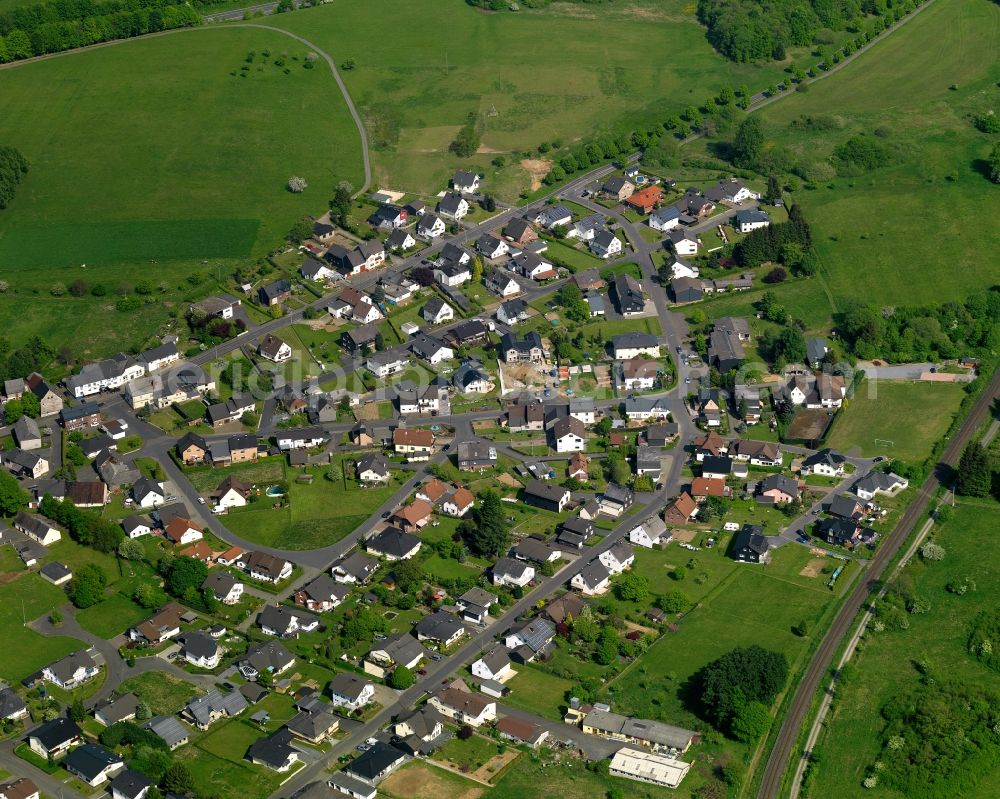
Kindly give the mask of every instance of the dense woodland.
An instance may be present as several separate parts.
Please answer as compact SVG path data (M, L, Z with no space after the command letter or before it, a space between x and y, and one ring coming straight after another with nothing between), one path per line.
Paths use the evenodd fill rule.
M13 199L19 184L29 169L29 163L20 151L12 147L2 146L0 150L0 209L6 208Z

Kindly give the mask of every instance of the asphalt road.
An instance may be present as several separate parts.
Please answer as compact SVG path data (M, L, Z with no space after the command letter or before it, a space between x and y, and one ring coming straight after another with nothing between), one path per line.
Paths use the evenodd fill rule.
M853 620L871 595L883 572L911 533L949 473L949 467L956 463L966 444L988 416L993 399L1000 394L1000 370L994 374L990 386L980 396L942 454L938 466L921 487L917 495L904 512L895 528L876 551L865 573L841 608L816 651L796 689L792 702L785 716L764 771L757 799L777 799L793 748L813 699L840 643L848 634Z

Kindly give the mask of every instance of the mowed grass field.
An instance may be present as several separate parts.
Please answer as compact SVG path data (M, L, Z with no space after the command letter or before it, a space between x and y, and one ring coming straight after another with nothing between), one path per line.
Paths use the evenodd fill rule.
M953 517L934 532L934 539L947 550L942 562L927 564L915 557L905 571L915 584L916 594L930 602L930 612L909 616L910 628L905 631L869 632L852 662L848 681L838 690L836 702L817 747L820 759L804 799L834 796L843 799L870 797L877 799L904 799L904 794L881 786L868 790L860 784L878 757L883 721L878 711L893 695L916 688L922 679L914 664L923 658L940 679L959 679L987 689L1000 690L1000 676L967 654L966 645L970 621L981 611L994 609L999 585L995 563L984 556L984 542L991 540L1000 506L995 502L959 499ZM1000 773L999 767L983 776L974 790L954 794L965 799L991 799L997 795ZM969 577L975 580L978 590L959 596L946 591L945 586L949 581Z
M463 0L403 4L388 0L338 0L337 4L298 11L269 21L306 37L336 56L338 64L352 58L356 67L342 74L376 141L381 130L398 129L398 144L373 153L378 181L385 187L424 193L442 190L456 167L474 165L486 175L485 188L509 199L528 186L528 174L519 164L524 152L559 138L565 144L630 121L661 120L729 84L762 88L781 77L780 65L731 64L713 51L695 17L695 4L677 0L618 2L592 7L581 4L556 4L541 10L487 13L468 7ZM471 159L457 159L446 150L470 113L482 114L483 132L481 152ZM489 164L499 151L518 163L498 171Z
M0 650L0 678L13 684L62 657L75 651L86 648L87 644L70 637L46 637L35 632L23 624L45 615L66 602L64 590L45 581L35 573L21 575L15 579L0 585L0 627L4 632L4 645Z
M928 456L933 446L947 430L964 397L964 384L906 382L906 381L864 381L860 389L841 412L826 443L833 448L844 452L858 447L864 456L884 455L917 464ZM891 446L881 442L876 445L876 439L892 442Z
M1000 33L1000 5L983 0L938 0L839 72L759 112L768 137L806 163L824 160L853 134L881 132L879 141L899 151L902 161L862 177L817 180L815 189L797 191L791 199L801 204L811 224L823 265L822 280L811 279L805 292L799 283L777 288L790 309L813 329L829 324L831 314L852 297L879 305L906 305L960 301L979 288L996 282L1000 275L996 253L1000 244L1000 227L987 209L996 205L996 186L983 177L983 163L995 139L974 129L970 117L999 107L1000 60L981 56L994 50ZM812 125L798 125L805 116L814 118Z
M0 213L0 278L11 286L0 298L0 315L9 321L6 333L15 340L38 333L56 342L74 340L104 351L112 340L147 334L166 318L172 305L213 291L209 280L273 249L296 220L322 210L338 179L361 182L360 138L324 61L305 69L306 46L280 33L235 27L192 30L138 40L5 69L0 74L0 142L20 148L32 165L11 206ZM132 313L114 311L116 288L148 279L156 288L157 303ZM107 298L50 296L51 286L80 279L109 288ZM292 174L304 177L310 186L302 195L288 192L285 184ZM239 72L251 50L257 54L245 78ZM204 278L197 288L185 279L196 270ZM284 68L273 62L284 56Z

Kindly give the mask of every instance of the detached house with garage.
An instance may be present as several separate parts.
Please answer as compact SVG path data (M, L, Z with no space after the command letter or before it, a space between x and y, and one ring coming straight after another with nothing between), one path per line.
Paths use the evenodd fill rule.
M431 212L423 215L417 225L417 235L426 240L432 240L444 234L446 230L446 224L441 218Z
M258 347L258 354L262 357L276 363L280 363L291 359L293 353L291 348L288 344L272 334L267 334L261 341Z
M356 711L370 703L374 697L375 687L371 681L349 672L339 672L331 680L328 686L328 690L331 696L331 704L337 708L343 708L350 712Z
M524 561L508 558L500 558L492 567L492 582L494 586L523 587L530 583L535 576L535 569Z
M664 522L659 516L652 516L629 532L629 542L650 549L657 546L661 546L669 542L672 537L668 532Z
M801 464L801 473L834 477L844 476L847 457L829 448L826 448L805 458Z
M444 716L460 724L466 724L476 728L496 719L496 702L479 693L472 693L457 687L453 684L430 698L429 703Z
M605 594L610 588L611 571L599 560L594 560L589 563L571 579L571 586L587 596L595 596Z
M447 193L439 201L436 208L438 214L447 219L459 221L467 215L470 209L469 203L460 194L454 193Z
M501 682L513 676L515 672L511 664L510 656L504 646L498 645L491 650L485 653L473 663L471 668L473 676L480 679Z

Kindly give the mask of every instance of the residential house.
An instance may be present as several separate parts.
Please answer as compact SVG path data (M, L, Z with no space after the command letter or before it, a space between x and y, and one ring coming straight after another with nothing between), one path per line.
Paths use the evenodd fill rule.
M98 744L87 743L69 752L62 762L64 766L70 774L91 787L96 787L110 779L119 771L125 768L124 760L118 755Z
M475 499L473 494L466 488L462 486L455 486L449 493L441 505L442 512L450 516L458 518L464 516L473 507Z
M557 561L562 557L562 550L558 545L538 538L529 536L522 539L512 548L511 553L516 559L539 564Z
M213 571L207 576L201 587L202 591L209 590L216 599L226 605L231 606L240 603L244 590L244 585L228 572L220 571Z
M600 553L598 557L599 561L614 575L619 574L630 568L634 562L635 558L631 545L625 541L618 541L610 548Z
M57 561L53 561L43 566L39 571L39 574L43 579L52 584L58 586L63 585L71 580L73 575L72 571L65 565Z
M619 383L626 391L649 390L655 387L660 371L659 363L639 356L622 361L619 365Z
M665 522L659 516L651 516L629 532L629 542L647 548L651 548L664 545L670 541L672 537L667 530Z
M202 730L208 729L216 721L225 717L233 718L243 712L248 706L247 700L240 691L236 690L224 695L217 690L211 690L207 694L188 703L180 713Z
M442 261L438 265L434 267L433 274L436 281L440 286L447 288L457 288L471 280L471 269L467 261L458 262L438 259ZM467 253L462 252L467 258Z
M597 705L581 720L581 728L584 733L643 746L649 749L686 751L697 738L696 732L650 720L630 718L602 709Z
M566 207L562 205L552 205L545 208L536 215L533 221L547 230L570 224L572 220L572 212Z
M729 450L729 445L727 441L715 431L709 431L706 435L694 441L696 462L702 463L706 457L725 455Z
M258 293L261 304L268 306L274 306L279 305L284 302L289 298L291 291L291 285L286 279L280 279L260 288Z
M409 231L398 229L394 229L387 238L384 245L389 249L395 251L404 251L416 246L417 241ZM387 301L392 301L389 293L387 289L386 293ZM399 293L394 293L395 301L397 304Z
M536 432L544 430L545 420L545 410L542 403L534 400L521 400L506 407L506 418L508 429L512 432Z
M336 608L350 595L350 589L333 581L329 575L321 574L305 586L294 593L292 598L295 603L315 612L327 612Z
M633 194L636 189L636 185L626 178L621 176L612 176L602 185L601 190L602 193L620 202L627 200Z
M181 628L181 618L185 611L177 602L171 602L161 608L157 612L128 631L128 635L131 640L144 646L156 646L179 635Z
M390 464L382 453L370 453L361 457L356 464L358 478L362 483L371 484L383 484L388 482L391 478Z
M822 338L810 338L806 340L806 352L807 350L806 362L809 367L815 369L821 368L822 364L826 357L829 351L828 342Z
M611 574L607 567L599 560L593 560L571 578L570 585L587 596L603 595L610 589L610 582Z
M488 393L493 389L494 385L492 378L478 362L472 361L464 361L452 376L452 384L458 392L465 394L483 394Z
M736 213L734 219L734 226L737 231L742 234L746 234L758 229L770 226L771 222L769 215L764 211L757 209L751 209L747 210L742 210Z
M240 561L245 569L254 580L276 584L292 575L293 567L291 563L281 558L259 551L254 551L243 556Z
M405 226L408 221L408 213L405 209L390 205L380 205L372 215L367 220L369 224L379 230L386 231L391 231Z
M417 225L417 235L427 240L432 240L444 234L446 230L446 225L441 218L432 213L427 213L422 216Z
M508 273L496 268L485 277L484 284L489 291L503 298L515 296L522 293L523 289L516 279ZM510 324L514 324L507 311L503 311L504 316L500 316L503 306L497 312L498 319ZM523 306L523 318L517 317L514 321L522 321L528 317L527 309L522 302L522 306L514 306L515 308Z
M445 360L450 360L454 358L454 349L435 337L421 334L410 341L411 351L418 357L432 365L437 365Z
M72 747L80 743L82 734L78 724L65 717L59 717L52 720L44 722L30 732L28 736L29 748L40 757L56 759L61 757Z
M247 751L246 758L255 765L262 765L274 771L281 773L287 772L293 765L301 760L300 752L290 744L295 737L289 729L283 728L268 736L257 739Z
M463 620L478 624L483 624L489 616L489 609L497 603L498 597L481 588L473 587L461 595L456 602L456 606L462 616Z
M127 354L119 352L110 358L98 362L85 365L77 374L67 378L63 381L70 394L77 399L105 391L117 390L130 381L143 376L146 370L144 366Z
M460 194L452 193L446 193L439 201L436 208L437 213L447 219L459 221L467 215L470 209L469 203Z
M206 409L206 417L213 428L217 429L240 419L243 415L254 411L256 403L252 396L235 394L224 402L209 405Z
M474 693L449 685L430 698L429 703L444 716L460 724L465 724L477 728L488 722L493 721L496 717L496 702L478 693Z
M609 482L600 497L600 512L612 518L619 518L628 510L634 499L634 494L628 487Z
M574 479L583 482L589 481L589 464L586 455L582 452L576 452L571 457L567 469L567 475L569 479Z
M217 668L220 662L223 651L215 640L209 635L200 631L194 631L186 634L183 638L179 639L181 644L181 654L188 663L199 668L210 670Z
M645 300L640 282L630 275L622 273L616 276L612 284L615 298L620 314L624 317L634 316L643 312L645 308Z
M38 398L40 407L40 416L45 417L59 412L63 407L63 400L61 396L53 390L40 374L34 373L26 379L26 387Z
M463 170L457 170L454 174L451 182L453 189L457 192L465 194L473 194L479 191L479 186L480 176L475 173Z
M908 480L892 472L887 473L878 471L872 471L858 480L851 489L861 500L870 501L880 494L894 495L908 487Z
M353 552L331 566L331 574L335 581L340 583L361 585L367 583L378 569L379 561L360 552Z
M189 730L176 716L157 716L150 719L141 726L148 730L161 739L166 745L169 750L173 750L189 742Z
M328 439L328 434L322 427L314 426L305 428L285 429L278 431L274 437L279 450L286 451L296 449L311 449L325 444Z
M705 191L705 196L716 202L723 201L732 204L740 204L752 199L760 199L761 195L737 179L719 180L717 185Z
M73 653L43 668L41 674L42 679L52 683L61 689L69 691L74 689L94 678L99 674L100 669L90 652L81 650Z
M511 627L504 637L504 645L511 653L513 658L521 663L528 663L548 651L555 636L555 627L550 621L543 617L537 616L531 619L518 622Z
M645 214L651 213L660 203L663 197L663 191L661 187L656 185L652 185L631 194L626 200L626 204L640 213Z
M521 246L525 246L538 239L537 234L526 219L512 219L506 226L503 231L503 235L516 245Z
M22 777L5 783L0 784L0 799L39 799L40 796L38 788L33 781L27 778Z
M510 264L512 271L526 278L539 282L545 281L557 277L557 273L552 263L541 258L538 254L531 252L522 252L512 257Z
M536 332L532 331L527 333L521 338L512 333L504 333L501 339L500 348L500 353L506 363L517 363L540 362L543 358L541 338Z
M286 723L285 727L296 737L314 745L319 745L333 735L339 728L339 720L324 703L318 702L308 709L301 710L298 714Z
M263 338L258 346L258 354L262 357L276 363L280 363L291 359L293 353L291 347L275 335L269 333Z
M675 423L661 423L649 425L643 434L646 445L651 447L662 448L666 447L679 436L679 426Z
M616 360L631 360L644 356L656 358L660 357L660 346L655 336L649 334L633 332L612 336L612 345L613 355Z
M342 708L349 712L354 712L366 706L374 699L375 687L371 681L349 672L338 672L330 681L327 688L331 696L331 704L337 708Z
M549 737L549 732L536 723L511 716L507 716L500 719L495 726L501 739L513 742L517 744L524 744L535 750Z
M365 363L366 368L377 377L383 379L393 374L399 373L405 369L408 363L408 359L405 354L394 351L389 350L381 352L375 352L368 356Z
M802 461L800 470L802 474L810 474L831 477L839 477L844 475L847 460L845 456L829 448L826 448L807 457Z
M208 449L208 445L203 437L195 433L187 432L180 438L175 446L175 450L184 465L192 465L204 462Z
M584 425L575 418L568 416L556 421L548 430L555 450L560 453L584 451L586 444L586 433Z
M348 763L342 771L358 779L372 784L376 784L401 765L406 759L405 753L399 749L383 742L378 741L366 751Z
M664 232L669 231L677 227L680 223L680 210L674 206L666 206L654 210L649 216L647 222L650 228L657 231Z
M421 315L428 323L436 325L453 320L455 316L454 309L438 296L432 296L425 304L421 311Z
M655 481L659 480L662 469L663 454L659 449L646 446L641 446L637 448L635 458L636 474L639 476L648 476Z
M432 641L438 644L443 648L449 647L467 633L461 621L455 614L440 610L421 618L414 626L413 630L418 641Z
M623 248L622 241L615 234L608 230L601 230L594 235L589 244L591 251L596 255L604 259L609 259L621 254Z
M59 410L59 422L68 432L72 432L98 426L101 422L101 415L100 406L93 402L87 402Z
M720 477L696 477L692 479L690 490L690 494L695 500L702 501L709 497L729 498L732 494L731 488L726 483L725 479Z
M663 520L668 524L681 525L687 524L697 514L698 506L694 499L688 493L684 492L665 507Z
M368 352L374 351L380 336L380 332L376 324L370 323L344 331L341 336L341 345L351 353Z
M524 489L524 501L528 504L558 513L562 512L571 499L571 491L560 486L538 480L531 480Z
M535 569L522 560L507 558L502 558L496 561L491 569L492 577L492 584L496 586L523 587L530 583L535 577Z
M827 511L830 515L854 521L859 521L865 514L865 505L854 496L847 494L841 494L836 496L832 499L827 507Z
M166 538L176 545L187 545L203 539L203 532L201 528L190 519L180 516L176 516L169 521L164 528L164 534Z
M17 721L25 718L29 715L26 704L20 695L12 687L5 687L0 690L0 720L7 721Z
M407 560L415 555L423 544L419 538L395 527L388 527L365 541L365 547L368 551L389 561ZM426 525L426 519L421 523L414 523L413 530ZM396 516L393 521L402 521L401 516ZM421 501L416 499L410 507ZM428 507L427 516L429 517L431 511Z
M631 421L643 421L651 419L665 419L670 415L669 403L665 397L638 397L629 395L625 400L624 407L626 418Z
M500 258L506 255L510 252L510 247L505 241L491 234L485 233L476 241L476 249L484 257L492 260Z
M854 549L858 544L872 544L877 537L877 533L869 528L864 528L855 520L847 518L825 518L817 521L814 526L814 534L830 544Z
M410 669L416 668L421 661L427 657L428 652L421 644L410 635L402 633L396 633L374 644L364 661L365 672L384 679L393 668L400 665Z
M41 448L43 444L41 431L36 420L26 416L23 416L11 426L10 430L15 442L20 449L27 451Z
M757 501L763 504L784 504L794 501L799 497L800 491L798 483L792 478L782 474L771 474L758 483L757 496Z
M594 533L594 523L592 519L577 516L564 520L559 526L555 544L580 549Z
M734 535L729 550L730 556L738 562L755 563L767 563L770 558L768 538L763 534L763 528L759 526L744 524L740 531Z
M116 698L107 700L94 709L94 719L103 726L110 726L117 723L135 719L139 708L140 702L137 696L130 692Z
M0 454L3 465L16 477L37 479L49 472L50 465L48 460L34 452L30 452L19 449L13 449Z
M260 674L267 673L275 676L285 672L295 664L295 657L280 643L276 641L267 641L259 644L253 644L248 648L246 657L240 663L240 672L245 679L253 681L257 679Z
M215 502L215 507L227 510L234 507L245 507L248 503L248 499L253 491L253 487L230 474L219 485L215 491L211 493L210 498Z
M502 682L515 674L508 651L503 646L497 645L483 655L473 663L471 668L473 676L481 679Z
M783 466L783 456L777 443L751 440L740 440L733 443L731 450L734 457L741 461L748 461L752 465L770 468Z
M701 281L694 277L682 277L671 280L671 292L675 303L680 304L699 301L703 298L704 292Z
M324 282L333 278L336 274L336 272L320 261L316 260L315 258L309 257L299 269L300 274L306 279L320 282Z

